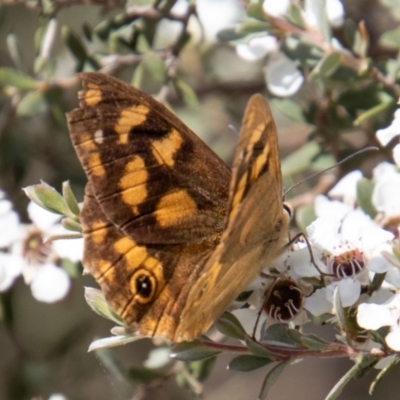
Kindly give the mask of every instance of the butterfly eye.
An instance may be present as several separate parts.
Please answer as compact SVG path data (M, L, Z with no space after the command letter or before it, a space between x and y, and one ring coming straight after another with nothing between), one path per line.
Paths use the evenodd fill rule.
M136 272L132 278L132 284L134 287L133 293L135 294L135 300L140 303L145 304L152 300L154 294L156 290L157 283L155 278L151 272L145 269L141 269Z
M293 214L293 210L292 206L288 203L283 202L285 203L283 203L283 208L286 212L288 214L289 218L292 218Z

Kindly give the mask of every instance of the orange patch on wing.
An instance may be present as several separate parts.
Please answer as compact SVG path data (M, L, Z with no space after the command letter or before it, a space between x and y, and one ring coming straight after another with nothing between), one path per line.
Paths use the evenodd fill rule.
M168 194L161 198L154 213L157 221L162 227L173 226L181 219L189 216L197 210L197 206L194 200L189 195L186 190L181 190Z
M119 186L122 190L122 198L125 204L132 206L132 209L135 214L137 213L137 205L141 204L147 197L146 183L148 179L148 175L143 158L139 156L134 156L134 158L126 164L125 168L124 173L119 182Z
M91 107L95 106L100 103L102 99L102 95L101 91L96 84L92 86L94 87L90 89L85 92L84 93L84 101L86 105L86 106Z
M243 194L246 187L248 174L247 173L243 174L243 175L238 183L236 190L233 197L232 202L231 211L228 220L230 222L236 214L239 206L243 199Z
M93 276L99 283L100 284L105 280L112 281L114 278L115 271L112 267L112 263L108 261L104 260L99 260L96 262L96 266L95 270L90 271Z
M91 238L96 245L100 244L104 242L105 237L107 233L107 224L101 221L97 222L94 222L91 226L90 231L91 229Z
M171 167L174 165L174 157L181 147L183 142L183 139L181 135L176 129L172 129L164 139L157 140L152 141L152 152L154 156L159 164L166 164Z
M89 173L98 177L101 177L105 175L105 170L102 164L99 153L93 153L89 156L88 165L88 171Z
M252 182L253 182L258 179L259 176L262 169L265 165L268 155L270 151L270 147L268 143L267 143L264 148L262 153L255 160L251 170L251 178Z
M148 107L139 104L122 110L118 121L114 127L115 132L119 135L119 144L124 144L128 143L129 133L133 127L137 126L141 124L146 121L147 115L150 111Z

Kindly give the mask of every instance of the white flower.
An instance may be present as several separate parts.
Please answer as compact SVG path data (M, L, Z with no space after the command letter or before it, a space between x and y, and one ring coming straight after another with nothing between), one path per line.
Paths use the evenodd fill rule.
M324 197L320 197L316 201L319 205L317 209L322 217L317 218L307 229L308 237L312 247L313 256L321 272L332 274L325 277L326 287L317 290L310 296L306 298L305 308L314 315L320 315L324 313L333 313L333 294L336 287L338 288L343 306L348 307L357 303L361 293L361 284L369 284L369 270L378 272L374 266L387 270L395 268L383 257L383 249L390 250L391 246L390 242L393 238L393 234L380 228L371 218L358 209L354 210L349 206L336 201L330 201ZM303 277L313 276L305 271L310 269L310 262L306 256L303 260L297 257L290 267ZM325 267L321 267L319 262L325 263Z
M350 278L346 278L339 281L335 281L323 288L317 290L310 296L306 298L304 308L306 309L315 316L321 315L325 313L329 313L334 314L335 312L333 302L333 296L336 286L338 289L343 307L348 307L354 305L360 297L361 283L356 279Z
M20 234L20 226L18 214L12 209L12 204L9 200L5 199L5 193L0 189L0 249L4 249L4 251L0 251L0 292L8 290L11 287L15 280L21 273L24 263L22 258L7 252L7 249L13 244Z
M49 212L32 202L28 205L28 213L34 225L20 226L18 238L13 245L11 253L0 258L0 290L4 290L11 286L13 280L22 273L26 283L30 285L32 294L38 301L49 302L59 301L67 295L70 287L70 279L67 273L54 263L60 258L70 258L73 262L82 259L83 249L83 239L65 240L55 246L52 242L46 242L47 237L60 233L65 233L64 228L59 224L60 216Z
M45 240L52 236L60 235L66 233L64 227L59 223L60 219L60 216L47 211L35 203L31 201L28 206L28 213L32 221L42 232ZM56 240L52 242L52 248L59 258L67 258L74 262L82 260L83 252L83 238L79 239L66 239Z
M252 62L257 61L263 58L268 54L272 52L277 51L279 47L276 37L269 35L258 37L254 37L250 39L248 43L241 43L237 44L236 49L238 56L247 61Z
M395 351L400 351L400 329L399 325L400 315L400 298L399 294L397 294L383 304L370 303L370 304L363 303L358 306L357 318L357 322L360 327L371 330L376 330L384 326L390 327L390 331L385 340L387 345Z
M0 292L5 291L11 287L15 280L15 279L19 277L22 271L24 266L24 262L23 258L12 254L0 252Z
M297 68L295 63L283 54L278 54L275 58L270 61L266 69L265 77L268 88L271 92L273 94L280 97L287 97L296 93L303 84L304 78L301 72Z
M55 393L51 395L48 400L68 400L66 396L63 394L59 393Z
M34 297L39 301L51 303L61 300L68 294L70 287L70 279L67 273L63 269L51 264L40 266L31 284L31 290Z
M338 27L342 25L344 21L344 8L342 2L339 0L326 0L326 11L328 20L333 27Z
M290 5L290 0L264 0L263 5L263 11L269 15L276 17L280 17L286 15L287 12Z
M331 200L327 197L323 195L317 195L314 201L314 207L316 215L321 218L332 218L337 221L342 220L347 214L353 210L352 206L336 200Z
M335 27L338 27L342 25L344 20L344 10L343 5L340 0L326 0L325 7L326 16L330 24ZM315 0L306 0L305 2L304 17L309 26L314 28L318 28L318 24L319 18L318 19L320 2L316 2Z
M216 36L218 32L239 20L242 9L239 5L239 3L231 0L198 0L196 3L197 13L200 21L203 27L206 39L214 41L216 40Z
M393 158L398 168L400 168L400 144L397 144L393 149Z
M357 195L357 185L358 181L362 178L362 171L356 170L348 174L343 177L329 192L329 196L336 196L342 198L344 203L354 205L356 201Z
M388 145L391 140L397 136L400 135L400 109L397 109L394 114L394 118L390 125L388 127L380 129L376 132L376 137L383 147L384 146Z
M310 225L307 229L312 245L329 254L336 256L348 251L357 250L364 254L369 255L379 246L389 241L393 238L393 234L382 229L368 216L358 209L347 214L341 222L335 215L329 217L319 218Z
M15 241L19 234L19 218L17 213L12 210L12 204L9 200L5 199L5 194L1 189L0 192L0 248L4 248L9 246Z
M386 162L383 162L374 168L374 177L376 182L372 197L372 202L379 213L387 220L391 218L400 218L400 174L394 165Z

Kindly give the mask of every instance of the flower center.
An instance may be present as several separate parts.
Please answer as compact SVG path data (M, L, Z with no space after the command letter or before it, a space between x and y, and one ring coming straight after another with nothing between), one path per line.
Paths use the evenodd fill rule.
M43 235L41 231L35 229L29 232L23 243L22 249L23 253L23 256L29 264L36 265L41 264L45 264L48 260L52 252L51 243L43 241Z
M330 257L329 264L330 269L335 276L339 278L343 278L355 276L359 273L364 270L365 265L365 261L363 253L356 249L354 250L350 250L342 254Z
M279 279L268 289L267 298L263 307L269 316L277 321L284 322L290 321L298 315L302 308L304 296L296 282L291 279Z

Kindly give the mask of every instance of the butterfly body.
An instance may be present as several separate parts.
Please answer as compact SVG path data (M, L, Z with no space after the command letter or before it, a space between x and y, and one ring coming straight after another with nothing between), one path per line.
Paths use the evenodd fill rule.
M80 94L80 108L68 114L69 129L73 143L88 179L81 216L85 246L83 263L100 285L111 308L129 325L145 336L162 336L174 341L192 340L207 330L213 322L253 279L265 264L271 263L287 240L287 213L283 210L280 169L275 126L265 100L260 96L255 96L250 100L245 116L232 170L188 128L166 108L142 92L120 81L99 73L82 73L83 90Z

